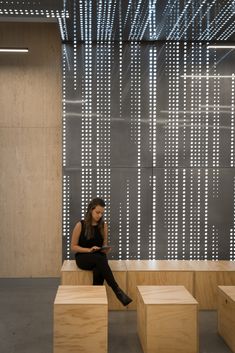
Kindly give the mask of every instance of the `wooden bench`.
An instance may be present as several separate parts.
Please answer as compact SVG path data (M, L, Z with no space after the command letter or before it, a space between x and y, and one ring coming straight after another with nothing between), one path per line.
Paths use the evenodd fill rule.
M199 309L204 310L217 310L217 289L218 285L235 285L235 262L229 261L215 261L163 260L110 260L109 262L115 277L121 288L134 300L129 306L128 304L128 309L136 309L136 289L138 285L182 285L195 297L199 304ZM63 265L61 272L62 284L92 284L92 275L91 271L82 271L77 268L75 261L71 260L66 260ZM109 309L114 310L127 310L117 300L111 289L107 286L108 299L109 303Z
M137 286L137 330L144 353L198 353L198 313L197 302L189 292L182 286Z
M218 306L218 289L217 289L219 285L235 285L235 262L229 261L189 261L189 265L194 272L194 295L199 304L199 310L216 310Z
M218 331L233 352L235 352L235 286L219 286L218 289Z
M54 353L75 353L79 352L86 353L90 353L94 351L97 353L107 353L108 304L107 299L106 290L104 286L68 286L59 286L54 303L54 329L53 333L54 337L53 345L54 349Z
M194 275L193 271L189 266L188 261L177 261L173 260L169 261L163 260L130 260L126 261L127 275L127 292L129 296L133 299L133 302L129 305L129 309L136 309L136 290L137 286L146 285L181 285L185 286L192 295L194 294Z
M93 279L92 271L87 271L79 269L76 264L75 260L65 260L62 267L61 272L61 285L92 285ZM115 278L120 287L126 292L126 276L127 278L126 270L126 266L125 261L113 260L109 260L109 265L113 272ZM105 284L107 292L109 310L126 310L127 308L122 305L116 297L111 288L106 284Z

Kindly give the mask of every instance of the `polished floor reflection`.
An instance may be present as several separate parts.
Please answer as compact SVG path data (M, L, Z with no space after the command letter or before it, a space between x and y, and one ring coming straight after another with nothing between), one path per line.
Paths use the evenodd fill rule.
M0 343L1 341L0 351L6 353L53 353L53 304L57 288L59 284L59 279L54 279L48 278L46 279L0 279ZM136 311L116 312L113 311L109 313L109 334L108 353L142 353L142 349L138 337L136 329ZM230 353L232 352L217 333L217 313L214 311L204 311L199 313L200 349L199 353Z

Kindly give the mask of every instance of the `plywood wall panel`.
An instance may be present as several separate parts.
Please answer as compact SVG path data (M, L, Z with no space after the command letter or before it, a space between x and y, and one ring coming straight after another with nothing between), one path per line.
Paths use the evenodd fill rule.
M0 105L2 111L0 121L0 127L15 127L28 126L33 127L60 126L61 106L61 45L59 35L59 31L56 24L2 23L0 23L0 47L25 47L29 48L29 53L25 54L19 54L5 53L0 55L0 78L1 86ZM14 110L12 104L16 109Z
M2 110L0 117L0 217L1 226L0 243L0 277L43 277L58 276L61 265L61 89L60 42L57 25L53 24L13 24L1 23L0 28L0 45L29 47L30 54L13 55L0 55L0 103Z

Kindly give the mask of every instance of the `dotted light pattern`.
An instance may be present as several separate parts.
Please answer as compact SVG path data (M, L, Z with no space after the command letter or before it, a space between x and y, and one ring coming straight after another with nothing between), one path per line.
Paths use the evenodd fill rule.
M206 77L205 87L206 91L205 96L205 106L204 135L205 136L204 141L204 153L202 148L202 155L204 159L204 166L206 167L205 172L205 182L204 199L205 197L204 206L204 259L207 260L208 258L208 209L209 187L209 182L208 171L207 166L208 168L209 142L209 81L210 59L208 46L209 44L208 42L206 48L206 54L205 52L206 57L205 61Z
M131 42L131 138L137 146L137 168L138 166L137 174L138 172L137 179L137 259L140 259L141 233L141 69L140 44L137 42Z
M209 142L209 79L210 63L210 59L208 45L210 43L207 43L206 52L206 94L205 115L205 144L204 148L205 152L204 154L205 162L205 167L208 167L208 160Z
M187 72L187 44L188 43L184 42L183 55L183 96L183 155L184 161L186 158L186 128L187 122L186 124L187 118L187 91L188 93L187 86L187 81L185 76Z
M66 47L64 44L62 47L62 92L62 163L63 167L66 167Z
M212 182L213 184L213 198L219 198L219 171L220 173L219 164L219 151L220 135L219 137L220 129L220 74L217 75L217 59L216 50L214 50L214 66L213 64L214 71L213 73L215 77L213 80L213 138L213 142L212 161L213 167L217 168L213 170ZM215 249L217 242L217 230L213 227L212 250L212 255L216 257L216 249Z
M169 259L178 259L179 226L178 212L179 206L179 191L178 184L179 172L178 168L179 164L179 118L179 42L171 42L166 44L166 51L167 65L166 69L169 77L168 98L168 104L169 110L168 123L165 130L165 145L164 154L165 158L164 163L165 167L164 176L164 217L167 230L167 242L168 246L167 257Z
M188 188L186 188L186 169L182 169L182 214L181 218L182 222L182 250L182 258L185 258L186 250L186 245L189 241L189 255L190 259L208 259L208 250L215 261L219 256L219 252L218 241L219 231L214 224L211 230L212 234L211 243L208 245L208 210L209 188L209 177L208 168L202 171L201 167L207 167L209 162L209 113L213 117L211 129L212 135L212 164L214 168L212 170L212 194L213 198L219 198L219 185L220 175L219 162L220 140L220 77L217 72L217 59L215 54L212 55L213 65L213 80L212 87L213 109L209 111L209 81L210 57L208 48L204 49L201 43L192 43L191 50L190 61L188 61L189 56L187 50L187 44L183 45L183 72L187 72L187 67L189 63L191 68L190 101L190 164L191 168ZM176 136L178 136L177 125L178 118L177 113L177 108L179 104L179 96L177 96L177 80L172 79L172 67L174 67L173 74L179 75L177 68L180 64L177 60L177 50L174 50L175 56L171 56L171 46L169 42L166 45L167 72L169 76L169 104L168 121L165 131L165 167L175 167L174 170L165 170L164 175L164 221L167 228L168 240L168 258L177 258L177 249L179 245L179 230L177 227L179 223L179 216L177 208L179 203L179 196L178 191L180 178L177 167L178 155L177 151L179 147ZM186 148L186 127L188 97L187 82L183 76L183 111L181 112L183 116L183 145ZM186 190L190 191L189 196L189 239L187 241L186 228L186 214L185 210L187 202L186 194ZM204 62L202 61L203 49L205 53L204 57L206 73L205 79L202 74L202 69ZM204 97L202 94L202 87L205 92L205 105L202 104ZM183 149L183 155L186 159L186 149ZM230 110L233 112L233 105ZM176 208L177 212L173 213Z
M65 249L66 259L70 259L70 177L65 175L63 177L63 199L62 216L63 224L62 231L62 235L65 240L65 244L66 250Z
M204 259L207 260L208 258L208 197L209 193L208 186L209 182L208 173L208 169L205 169L205 189L204 193L205 197L204 222L204 235L205 233L204 240Z
M191 82L191 96L190 117L190 167L198 166L197 165L197 154L196 156L197 151L196 146L197 148L197 136L195 136L195 131L197 128L196 112L197 110L196 103L197 91L197 87L195 87L197 80L194 79L194 75L196 75L195 54L195 43L192 43L191 54L191 75L193 76Z
M233 19L234 13L234 0L230 0L226 2L226 5L224 5L223 10L219 12L211 22L210 25L210 37L206 36L207 32L198 39L203 40L210 40L212 35L215 37L217 34L217 40L225 40L233 33L232 30L234 31L235 25L234 26L234 21L228 26L229 21ZM218 35L221 31L222 29L222 34Z
M186 169L183 169L182 186L182 258L183 260L186 259Z
M3 8L0 8L0 15L10 16L25 17L29 16L32 17L58 18L69 18L69 13L67 10L51 9L45 9L46 6L43 6L40 1L0 1L0 6Z
M153 175L151 179L152 183L151 184L153 192L152 193L152 223L151 236L149 236L149 259L156 259L156 249L157 243L156 245L157 233L157 226L156 222L157 218L156 214L157 212L156 206L157 208L157 180L155 175Z
M203 254L201 247L203 243L207 244L207 240L206 235L204 236L204 230L200 227L202 227L202 223L206 221L206 216L203 220L202 215L204 215L204 209L206 212L206 203L203 204L202 196L204 192L208 193L207 186L207 175L205 175L205 181L203 186L203 173L201 169L190 169L190 187L189 194L190 192L189 208L190 206L189 212L190 216L189 217L189 259L195 260L205 259L205 254ZM204 249L204 253L206 250L206 257L207 255L207 250ZM205 190L202 188L205 184ZM207 170L205 170L205 174L207 174ZM202 239L204 240L202 244Z
M235 86L235 76L233 72L232 76L231 91L231 153L230 162L230 166L233 167L235 166L235 155L234 147L235 129L234 110L235 106L235 94L234 90Z
M126 259L128 260L130 257L130 181L131 180L127 179L126 188Z
M156 15L159 10L159 5L157 1L149 0L149 36L150 40L157 40L162 37L163 32L166 36L167 40L182 40L189 37L193 40L208 40L226 40L234 33L235 25L233 20L234 16L234 0L230 0L218 5L218 0L213 0L209 2L207 0L203 0L196 2L191 0L177 1L173 1L169 0L165 2L165 6L161 14L162 21L159 22L156 18ZM135 7L138 8L139 2Z
M74 73L73 71L74 85L74 89L76 92L77 84L77 8L76 1L74 1L73 8L74 13L73 24L73 52L74 56L73 65Z
M93 139L92 108L93 97L92 92L92 82L93 78L92 67L93 63L92 50L92 19L91 15L92 11L92 0L86 0L84 6L84 57L85 71L84 78L82 84L82 117L81 150L81 164L82 170L81 191L82 219L85 215L85 210L89 201L91 200L93 195L92 192L93 175L92 170L92 143ZM76 88L76 72L74 69L74 88Z
M122 255L123 251L122 246L123 232L122 225L123 221L122 216L122 204L120 201L119 205L118 220L119 218L118 229L118 259L120 260L122 259Z
M218 260L219 247L218 238L218 229L214 226L216 225L212 225L212 260Z
M131 27L129 35L129 40L133 40L137 39L138 41L139 35L138 37L137 32L141 27L141 19L140 21L141 15L141 8L142 0L138 0L137 4L132 21L131 22Z
M205 43L167 42L165 58L166 66L165 73L168 78L168 116L165 123L163 180L164 210L164 224L166 231L167 251L164 258L171 259L219 259L219 242L220 232L216 224L210 224L208 219L209 183L213 193L209 196L215 199L219 197L220 163L219 157L220 145L220 111L221 80L217 69L218 59L214 51L210 51ZM112 82L113 76L119 78L119 88L115 94L115 100L119 96L119 118L125 118L123 106L126 77L122 76L126 52L122 42L115 44L109 40L104 41L108 34L104 24L100 23L100 37L95 50L95 62L91 47L90 16L84 17L84 51L85 63L82 87L82 109L81 148L82 170L81 177L83 210L94 194L104 197L108 204L113 196L110 191L113 186L111 176L111 124ZM131 41L130 46L130 75L128 79L131 85L129 96L130 102L130 131L131 143L136 146L137 164L135 168L136 174L136 185L132 185L134 181L125 175L122 186L124 198L118 205L116 212L118 219L117 227L118 251L118 259L140 258L144 247L142 206L143 184L141 151L143 147L141 143L142 131L142 80L141 73L143 69L142 52L142 43ZM159 77L159 51L153 44L148 51L149 65L148 95L149 107L149 150L152 156L152 167L158 169L159 165L158 136L159 118L157 81ZM152 199L151 205L152 209L151 224L144 225L144 233L148 238L148 259L154 259L162 256L159 229L159 212L163 202L159 198L161 186L157 175L148 176ZM117 63L114 53L118 53L118 69L114 74L111 63ZM232 124L234 107L232 102L231 109L231 146L232 144ZM176 7L172 13L172 23L179 14ZM189 168L181 168L182 156L184 162L189 164ZM88 2L83 4L84 11L90 12ZM119 24L120 39L122 35L121 20ZM133 223L133 212L137 221L137 227ZM233 90L234 88L234 77L230 75ZM230 230L230 243L235 240ZM185 74L196 75L189 80ZM108 205L106 213L108 220L110 215ZM100 19L104 10L103 5L100 10ZM234 103L234 90L230 99ZM136 201L133 210L133 194ZM210 81L209 74L215 75ZM111 14L108 22L112 24ZM183 63L181 59L180 50L183 55ZM67 60L65 51L63 61ZM234 251L230 245L230 254ZM107 5L106 12L111 8ZM181 77L182 69L185 76ZM137 232L132 232L135 226ZM210 134L210 146L208 140ZM212 107L209 111L210 102ZM121 8L119 3L119 13Z
M219 243L220 231L216 224L209 224L208 216L209 200L209 181L212 192L210 196L215 199L219 197L219 183L220 177L218 153L220 149L217 145L220 138L218 127L218 122L220 118L220 93L221 89L217 69L214 65L216 61L214 53L200 43L189 44L185 43L174 43L168 42L166 46L166 73L168 77L168 103L169 111L165 126L164 175L164 217L165 221L167 250L165 259L219 259ZM133 188L133 180L125 176L123 194L127 196L118 205L117 209L118 221L117 225L118 233L114 235L118 245L117 259L141 258L141 251L145 246L142 234L142 212L140 217L143 180L141 176L142 168L141 149L142 151L141 138L142 134L141 121L142 112L140 108L141 96L141 57L142 53L141 44L133 42L130 52L130 82L131 86L130 95L130 115L131 141L136 147L137 164L136 169L136 184ZM84 170L85 176L82 180L84 188L91 190L90 199L94 194L94 181L96 189L95 193L99 196L105 196L107 202L112 199L111 194L112 181L110 169L111 161L111 128L112 120L110 107L112 100L112 66L114 50L114 43L100 41L96 48L96 94L95 98L97 114L92 119L92 126L89 125L89 114L82 128L82 133L86 134L86 125L88 130L86 140L89 139L89 134L92 130L92 136L102 137L98 144L94 145L94 138L90 143L97 147L93 152L93 174L91 173L92 167ZM149 115L152 126L148 137L153 143L148 145L152 155L156 157L156 162L152 159L152 166L158 170L158 158L157 145L154 141L158 135L158 109L155 113L154 104L157 108L157 71L159 63L158 50L154 47L150 47L148 55L149 61ZM162 204L159 198L159 179L157 175L152 175L149 179L152 192L152 219L151 226L146 227L145 233L148 238L148 259L158 258L162 251L161 236L159 232L159 211ZM132 214L133 210L132 197L134 191L137 200L135 207L137 226L135 234L133 234ZM189 80L181 76L182 72L180 66L184 73L191 73L196 75ZM181 168L181 159L184 154L183 160L188 161L190 168ZM123 66L119 64L116 76L123 79L122 72ZM118 45L119 59L123 57L123 47ZM209 80L209 71L212 67L214 78ZM88 196L88 190L83 200L86 207ZM179 59L181 50L183 57L183 67ZM86 101L85 91L83 87L82 101ZM85 66L84 73L89 72L89 67ZM107 207L107 219L111 215ZM88 163L90 158L84 158L84 162ZM119 100L119 106L122 107L123 101ZM89 91L89 81L87 76L87 85ZM184 143L185 150L180 151ZM84 115L86 106L83 102ZM231 100L235 99L232 92ZM91 69L89 75L94 75ZM232 87L234 82L231 75ZM182 103L184 108L179 109ZM210 147L208 140L210 134ZM180 137L184 136L184 142ZM208 169L209 165L214 168ZM182 89L180 95L180 85Z
M97 15L97 31L92 39L102 40L107 40L112 38L119 39L115 32L119 14L117 10L119 4L122 3L123 8L123 31L125 34L125 39L132 40L156 40L165 38L168 40L184 40L187 38L191 40L207 41L216 40L227 40L232 36L235 30L234 15L234 0L221 1L215 0L207 1L209 0L194 1L190 0L178 1L167 0L163 3L156 0L150 0L146 1L140 0L133 1L133 0L124 1L118 0L93 0L93 9L90 10L90 14ZM46 2L36 1L0 1L1 8L0 15L7 16L16 16L21 17L26 16L64 19L68 24L69 30L73 25L73 17L66 8L70 6L70 2L63 0L63 9L60 9L62 2L50 1ZM84 41L85 35L84 21L83 20L86 15L86 6L90 7L89 0L80 0L72 2L79 6L80 27L79 40ZM61 26L61 37L66 39L73 40L73 36L70 32L68 35L65 21Z
M156 167L156 158L157 152L156 143L156 136L157 130L156 132L157 124L157 49L158 48L154 47L149 49L149 112L150 116L149 133L149 150L152 151L152 161L153 167Z
M153 167L156 167L157 159L157 114L157 47L151 47L149 51L149 113L150 117L149 132L149 149L152 153L152 163ZM157 209L156 211L157 199L157 189L156 176L152 176L151 181L152 191L153 189L152 198L152 227L151 234L149 237L149 259L156 259L156 215Z
M122 12L121 1L119 4L119 39L120 37L119 44L119 115L121 120L122 118L122 104L123 98L122 94L123 88L123 51L122 32L122 15L121 17Z
M97 91L97 112L96 135L96 150L97 192L97 196L103 197L107 200L110 200L111 176L110 162L111 144L111 72L113 49L112 41L107 42L99 41L97 45L97 85L96 89ZM106 215L109 220L110 218L110 208L106 208Z

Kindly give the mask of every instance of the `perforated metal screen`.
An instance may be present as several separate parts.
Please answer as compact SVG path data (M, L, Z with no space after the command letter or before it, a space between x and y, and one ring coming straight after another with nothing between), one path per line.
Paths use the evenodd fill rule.
M113 246L112 259L234 259L234 162L234 76L233 72L234 52L209 48L205 43L116 43L107 43L79 44L77 48L76 80L74 80L73 59L73 48L66 44L63 49L64 81L64 189L66 193L64 226L64 256L70 258L69 244L71 231L76 221L82 218L88 202L95 196L103 197L107 203L106 216L110 226L110 241Z

